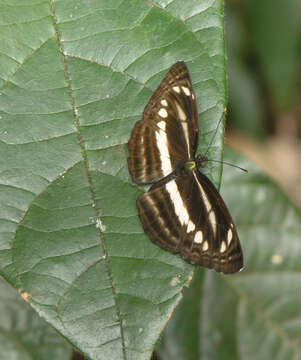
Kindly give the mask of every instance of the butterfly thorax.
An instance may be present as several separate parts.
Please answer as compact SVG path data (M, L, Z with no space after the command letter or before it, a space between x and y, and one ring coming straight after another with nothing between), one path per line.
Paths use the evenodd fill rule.
M189 160L184 163L184 166L185 170L192 171L200 167L204 167L206 166L208 162L208 158L204 155L198 154L200 155L197 155L195 160Z
M184 164L185 169L189 171L191 171L195 169L197 165L196 163L197 162L193 160L191 161L186 161Z

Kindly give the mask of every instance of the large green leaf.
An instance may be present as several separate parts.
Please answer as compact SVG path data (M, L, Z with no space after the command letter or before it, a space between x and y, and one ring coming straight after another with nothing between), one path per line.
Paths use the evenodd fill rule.
M0 278L0 360L6 360L15 359L30 360L34 359L39 360L66 360L70 359L71 351L70 345L58 334L42 319L34 312L10 285Z
M178 60L186 61L190 69L199 104L201 135L201 150L205 150L213 135L226 103L225 62L223 35L223 0L176 1L70 1L20 1L0 2L1 25L0 38L1 67L0 112L0 227L0 272L7 280L27 296L31 306L76 347L93 359L145 359L149 357L161 331L181 297L181 290L193 272L193 268L179 257L168 253L153 245L143 231L137 216L135 202L142 189L131 183L127 168L127 142L135 122L140 119L144 106L170 66ZM218 129L208 155L216 160L222 157L223 123ZM209 174L218 185L221 168L210 169Z
M223 276L207 270L202 270L194 280L191 287L184 292L184 300L177 309L166 329L163 343L159 346L162 359L183 359L187 360L202 359L220 360L251 359L263 360L276 359L300 359L301 349L300 340L301 317L300 298L301 294L300 261L301 243L300 239L301 229L301 213L283 193L276 184L254 165L234 152L227 152L226 159L232 163L243 166L251 170L251 174L247 175L229 167L224 172L222 193L234 217L243 247L246 267L239 273L232 276Z

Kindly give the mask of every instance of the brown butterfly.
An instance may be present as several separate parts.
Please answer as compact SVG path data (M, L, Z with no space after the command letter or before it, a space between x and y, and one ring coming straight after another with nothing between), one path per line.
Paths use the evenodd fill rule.
M187 67L184 62L179 62L173 65L151 98L144 111L142 120L137 122L132 132L129 144L130 155L128 159L129 170L133 181L140 184L153 183L149 191L140 196L137 201L139 214L144 230L155 244L172 253L179 253L190 263L212 268L219 272L232 273L239 271L243 266L243 255L235 225L225 204L219 193L208 177L200 172L198 168L206 166L207 156L195 155L198 146L199 132L199 125L196 99Z

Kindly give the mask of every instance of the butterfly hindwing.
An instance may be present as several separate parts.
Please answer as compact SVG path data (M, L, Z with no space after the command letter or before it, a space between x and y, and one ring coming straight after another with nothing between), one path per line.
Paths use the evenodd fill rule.
M221 196L208 177L203 174L200 171L196 170L192 172L194 178L193 187L196 188L195 195L198 200L196 202L193 198L194 207L198 206L194 202L200 203L198 205L205 214L204 218L201 213L196 223L196 229L202 229L204 235L203 238L208 241L208 252L204 254L202 250L207 247L204 242L202 249L196 244L197 237L194 238L194 245L191 253L187 256L183 252L183 256L192 262L196 262L200 265L215 269L216 271L226 273L233 273L239 271L243 265L243 256L239 240L235 226L230 214Z
M151 98L144 111L143 119L135 124L129 143L129 149L130 155L128 159L129 168L133 181L137 183L148 183L158 181L173 172L184 159L193 157L197 148L198 138L198 118L197 107L195 97L187 67L183 62L179 62L172 67Z
M154 243L164 249L174 253L179 253L191 263L208 267L224 273L232 273L241 269L243 261L241 249L236 230L228 210L224 202L214 186L206 176L196 170L185 175L161 181L160 185L155 184L149 191L138 198L137 204L141 221L144 229Z

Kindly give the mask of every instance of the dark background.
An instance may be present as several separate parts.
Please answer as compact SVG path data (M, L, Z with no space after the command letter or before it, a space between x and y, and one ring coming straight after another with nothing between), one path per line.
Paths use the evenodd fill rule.
M295 203L301 205L301 105L301 64L300 60L301 46L301 1L297 0L226 0L225 21L226 25L225 34L228 58L227 66L228 80L228 110L226 143L245 154L257 163L275 179L284 189Z

